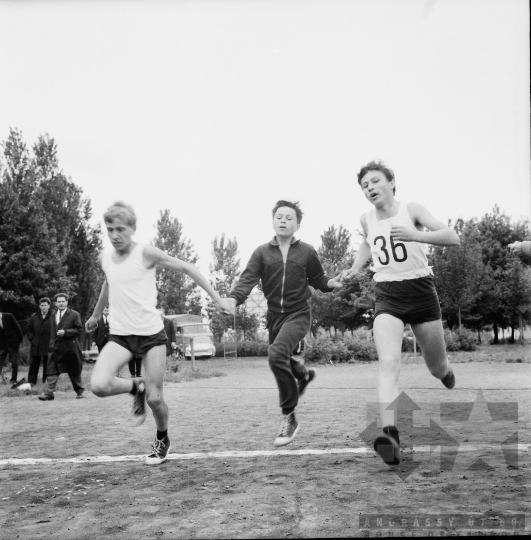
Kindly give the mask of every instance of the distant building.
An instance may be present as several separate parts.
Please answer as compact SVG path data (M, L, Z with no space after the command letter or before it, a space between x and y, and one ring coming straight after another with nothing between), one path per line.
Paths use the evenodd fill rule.
M267 301L263 293L256 288L249 296L245 304L247 312L250 314L265 315L267 311Z

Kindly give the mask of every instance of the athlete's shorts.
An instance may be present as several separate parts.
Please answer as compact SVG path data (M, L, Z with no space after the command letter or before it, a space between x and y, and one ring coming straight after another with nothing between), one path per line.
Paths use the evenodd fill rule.
M165 345L167 341L167 337L164 329L156 334L147 336L127 335L115 335L111 334L108 336L108 340L114 342L128 350L136 356L142 356L155 346Z
M400 281L377 282L375 289L376 302L375 307L375 316L386 313L400 319L406 324L417 324L441 319L441 310L432 275L420 278Z

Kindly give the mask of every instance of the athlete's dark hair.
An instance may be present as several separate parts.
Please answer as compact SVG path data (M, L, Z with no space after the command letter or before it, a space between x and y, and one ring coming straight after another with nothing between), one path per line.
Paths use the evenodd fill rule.
M46 297L41 297L43 298L39 299L39 306L42 303L49 303L47 304L51 305L51 301L50 298Z
M131 227L136 228L136 215L132 206L127 204L122 201L116 201L113 205L108 208L104 215L104 219L105 223L111 223L116 218L123 220L127 225Z
M299 206L299 201L295 202L283 200L279 200L275 205L272 211L273 218L274 217L278 208L283 207L288 207L294 209L296 214L297 222L299 225L302 219L303 213Z
M390 168L386 166L384 162L380 160L376 161L372 161L363 167L357 175L358 179L358 184L362 185L361 184L361 179L370 171L379 171L384 174L388 181L391 181L395 179L394 172ZM393 195L397 191L395 186L393 189Z
M66 293L57 293L54 297L54 302L55 302L59 299L57 298L64 297L68 303L69 299L69 295Z

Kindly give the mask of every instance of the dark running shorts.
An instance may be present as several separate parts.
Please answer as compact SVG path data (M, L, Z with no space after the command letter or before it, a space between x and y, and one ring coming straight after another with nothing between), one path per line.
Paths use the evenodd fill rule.
M114 342L128 350L136 356L142 356L155 346L166 344L167 338L164 329L156 334L147 336L125 335L126 336L109 334L108 340Z
M381 314L386 313L400 319L406 324L417 324L441 319L441 312L438 298L434 284L433 277L428 276L409 280L385 282L377 282L375 289L376 302L375 307L375 317Z

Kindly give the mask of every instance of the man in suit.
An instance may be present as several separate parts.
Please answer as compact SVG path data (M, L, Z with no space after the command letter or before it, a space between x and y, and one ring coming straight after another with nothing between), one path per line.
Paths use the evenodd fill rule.
M68 373L78 399L83 397L84 390L81 379L82 365L82 350L80 341L83 328L80 315L77 311L68 308L68 294L59 292L54 298L57 311L51 316L51 324L49 354L47 370L47 382L43 394L37 397L42 401L53 400L60 373Z
M22 331L14 316L10 313L5 313L0 313L0 373L2 372L3 366L8 355L12 370L10 383L17 384L19 352L19 347L23 337Z
M28 382L33 385L37 383L39 368L42 360L43 368L43 384L46 380L48 356L50 337L52 312L51 308L51 299L44 297L39 300L39 311L33 314L30 318L28 322L26 334L31 344L30 354L31 360L28 376Z
M108 341L109 329L110 329L109 324L108 315L109 317L109 308L105 307L103 311L102 315L98 321L98 324L95 333L95 339L98 350L100 352Z

